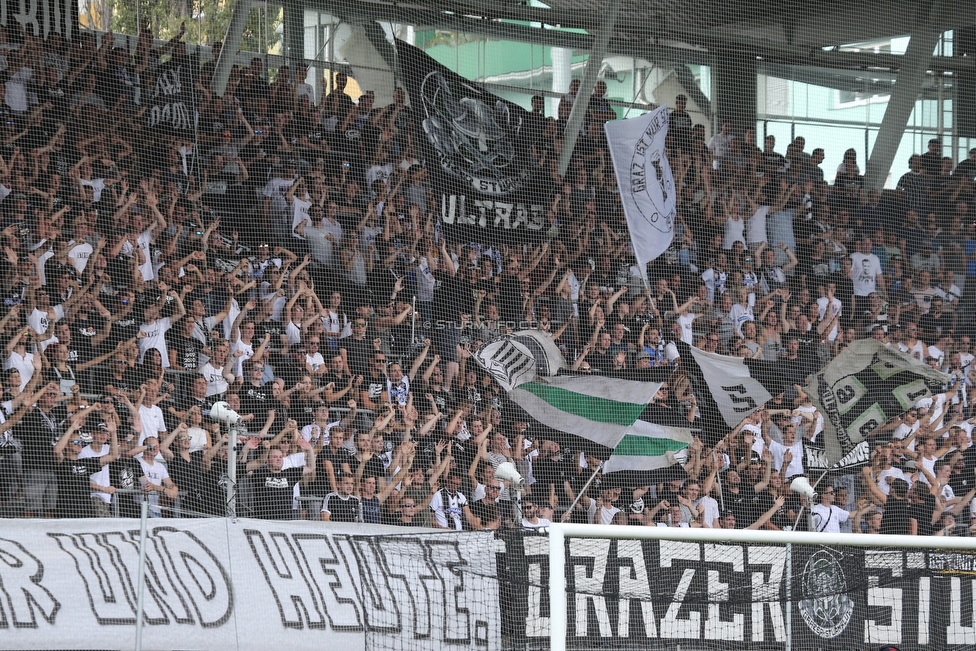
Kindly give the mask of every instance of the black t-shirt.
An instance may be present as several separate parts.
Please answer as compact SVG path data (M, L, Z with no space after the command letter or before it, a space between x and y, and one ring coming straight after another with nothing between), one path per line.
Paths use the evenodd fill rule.
M939 338L940 334L949 330L952 328L952 320L948 313L944 312L937 318L931 311L919 317L917 324L920 338L929 346L934 346Z
M255 414L254 423L259 424L263 424L267 417L269 410L274 408L274 400L272 394L272 385L269 384L258 387L254 386L250 383L243 385L239 392L240 396L242 412L246 414Z
M27 413L15 428L15 436L22 444L22 466L25 473L35 470L52 470L54 465L53 448L63 433L62 423L67 417L67 411L62 407L55 407L50 413L46 415L37 407Z
M910 509L907 499L899 499L891 495L886 499L880 530L882 534L901 535L909 535L910 531L910 519L913 515ZM919 533L921 533L921 527L919 527Z
M171 329L166 332L165 337L168 351L175 351L177 364L188 370L196 370L200 365L199 355L204 346L199 340L192 336L188 337Z
M365 391L369 399L375 403L379 403L382 397L382 393L386 390L387 382L385 376L374 377L367 375L360 387Z
M280 322L272 320L267 320L255 324L255 332L254 341L259 342L264 340L265 335L270 335L269 344L270 347L276 349L281 345L281 335L285 333L286 325Z
M348 464L350 471L354 471L356 469L358 462L352 454L347 449L340 447L337 451L327 444L316 457L321 461L328 460L332 464L334 473L337 479L339 474L343 472L342 464Z
M735 516L737 527L743 528L751 524L756 521L758 517L757 512L759 505L759 501L756 493L753 487L744 481L739 486L738 494L728 490L727 486L723 485L723 496L726 509L732 511Z
M938 529L938 524L933 525L932 522L933 515L938 507L934 496L930 493L926 493L924 497L924 502L920 504L911 504L907 510L909 516L915 518L918 524L918 535L925 536L934 534ZM888 507L886 503L886 511Z
M99 347L92 342L104 328L105 320L95 312L87 314L87 318L76 318L72 326L72 346L77 352L77 358L74 363L85 363L100 355Z
M524 320L525 316L523 305L522 284L518 276L506 273L500 279L497 286L497 294L496 305L498 306L501 319L505 321L511 321L520 322Z
M532 463L532 474L543 489L542 495L549 495L549 485L555 485L557 493L561 493L564 481L572 477L573 469L570 462L565 458L541 458Z
M385 477L385 467L381 459L377 456L373 456L366 462L363 474L363 478L370 477L380 478L381 477ZM351 469L355 473L361 461L354 456L349 459Z
M202 467L202 462L205 452L201 450L190 452L190 459L186 460L179 454L175 454L174 458L167 462L167 468L171 479L179 488L183 496L183 506L186 510L200 513L205 512L206 496L208 485L207 479Z
M125 341L132 337L137 336L140 328L140 324L130 311L130 313L112 324L110 333L106 341L106 345L113 347L122 341Z
M322 511L330 513L330 522L359 522L360 500L352 495L343 498L338 492L333 492L324 497Z
M253 517L260 519L288 519L292 510L292 503L294 486L301 481L303 474L303 468L290 468L274 474L266 467L255 471L251 478L254 501Z
M117 489L132 490L140 488L140 478L145 475L138 459L123 455L109 465L109 484ZM118 503L120 517L132 518L139 517L139 510L131 493L116 494L114 501Z
M95 393L102 394L106 394L105 387L109 385L120 391L129 391L138 390L140 385L140 374L133 369L128 369L123 373L121 378L117 378L111 374L110 368L108 365L113 363L111 359L107 364L101 365L95 368L92 380L92 387Z
M353 374L367 376L370 367L369 360L373 352L373 347L372 340L368 335L361 340L358 340L353 337L347 337L340 340L339 345L347 351L347 362L350 369Z
M94 516L94 511L91 500L90 475L99 472L102 466L100 457L90 457L84 459L70 460L66 458L56 466L58 485L57 511L60 518L85 518Z
M435 272L435 278L440 281L440 285L436 288L432 308L436 320L451 324L460 323L460 314L469 314L473 313L474 297L474 291L483 288L479 283L473 285L462 277L463 270L453 277L439 272Z
M370 498L361 498L362 514L364 523L373 524L381 524L381 504L378 497L374 496Z

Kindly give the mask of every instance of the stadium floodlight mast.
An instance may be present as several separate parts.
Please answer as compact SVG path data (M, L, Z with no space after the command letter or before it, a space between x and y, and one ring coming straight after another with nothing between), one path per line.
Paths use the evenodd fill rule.
M508 481L515 490L514 494L512 519L515 523L520 524L522 519L522 513L521 504L522 492L525 485L525 480L517 470L513 463L507 461L500 464L495 471L495 477L504 481Z
M220 401L211 406L210 417L215 421L228 425L229 429L227 444L227 476L225 486L227 494L226 501L227 517L236 518L236 447L239 437L246 435L247 430L243 420L225 401Z

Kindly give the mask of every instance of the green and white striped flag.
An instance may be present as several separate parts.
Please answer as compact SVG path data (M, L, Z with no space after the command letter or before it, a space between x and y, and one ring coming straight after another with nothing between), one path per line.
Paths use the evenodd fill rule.
M508 397L543 426L559 433L563 444L605 460L625 437L660 387L659 383L643 382L606 377L565 375L550 378L546 381L525 382L508 392Z
M686 448L693 442L693 436L690 428L678 427L656 424L639 418L616 447L611 456L604 465L603 471L605 475L616 472L643 473L668 467L687 458Z

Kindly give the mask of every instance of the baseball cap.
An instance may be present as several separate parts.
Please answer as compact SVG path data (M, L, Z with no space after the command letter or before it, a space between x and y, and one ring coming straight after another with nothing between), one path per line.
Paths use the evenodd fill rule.
M644 351L639 352L636 357L637 360L645 359L649 359L652 357L651 356L648 352Z

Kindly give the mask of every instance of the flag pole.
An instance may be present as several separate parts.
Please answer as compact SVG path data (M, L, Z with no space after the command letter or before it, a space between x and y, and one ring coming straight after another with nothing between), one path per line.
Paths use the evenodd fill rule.
M579 492L574 500L566 512L566 514L571 514L573 510L580 500L583 495L588 489L602 468L605 462L601 461L601 462Z
M721 472L716 472L716 480L719 491L720 503L720 507L723 512L725 509L724 496L724 492L722 489L722 485ZM714 447L711 452L712 460L713 464L716 458Z

